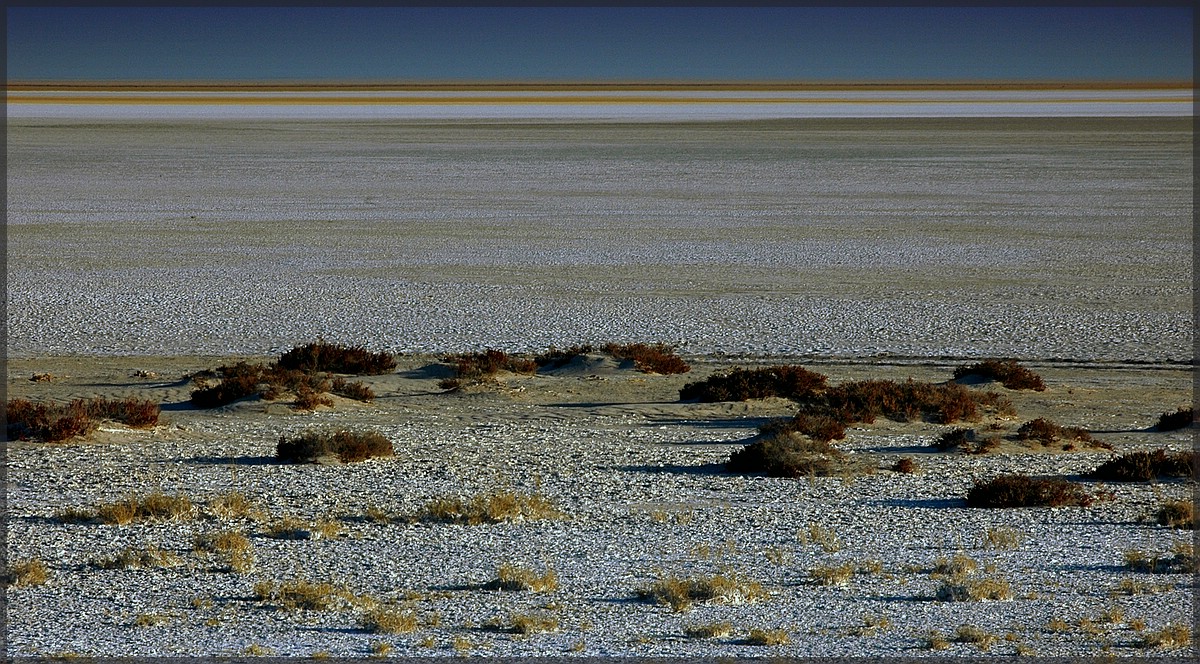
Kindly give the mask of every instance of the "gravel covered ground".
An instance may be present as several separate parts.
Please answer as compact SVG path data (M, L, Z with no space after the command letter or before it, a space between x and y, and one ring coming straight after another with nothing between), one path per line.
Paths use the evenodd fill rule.
M83 442L8 445L9 560L40 559L50 567L46 584L8 588L10 653L121 655L437 655L975 655L982 646L953 640L960 627L978 628L990 654L1158 656L1180 651L1140 646L1146 635L1193 620L1194 576L1130 571L1128 551L1165 554L1193 537L1147 519L1165 500L1191 496L1193 484L1082 484L1103 498L1089 508L967 509L962 499L975 480L1011 472L1079 477L1116 453L1192 444L1188 432L1151 432L1157 414L1192 403L1192 145L1189 119L1018 119L1014 118L643 124L262 121L84 122L19 119L8 122L8 395L60 401L89 396L135 396L164 404L164 424L145 432L106 425ZM839 381L870 377L946 381L956 362L994 356L1015 356L1047 378L1047 392L1009 392L1019 415L990 422L1005 436L1034 416L1089 429L1115 449L1046 453L1011 447L985 455L931 453L928 445L946 426L882 421L854 429L841 445L877 470L855 480L727 475L721 466L766 420L795 410L783 400L711 405L678 402L681 384L730 366L798 361ZM244 358L265 359L316 337L406 354L397 374L367 378L380 398L299 415L286 404L251 400L208 412L191 409L187 374ZM437 354L493 347L517 352L608 340L676 343L696 368L683 377L646 376L626 369L509 378L500 386L442 395ZM374 429L394 442L397 458L342 466L278 464L272 459L277 439L313 427ZM492 491L542 494L564 518L474 526L407 522L428 500ZM638 598L637 589L666 575L695 576L722 572L761 583L767 595L753 603L701 604L680 613ZM62 513L156 490L188 496L198 510L182 520L113 526L63 522ZM934 563L957 553L1011 585L1012 600L938 602ZM327 610L289 611L255 597L255 584L296 579L340 583L350 592ZM238 573L193 548L195 536L233 530L248 537L253 563ZM559 587L547 593L486 589L503 563L556 571ZM415 631L382 635L362 628L372 601L415 616ZM128 548L158 547L176 556L168 567L107 569L98 564ZM268 537L271 526L288 517L332 522L341 532L297 541ZM230 490L252 498L260 517L214 517L211 502ZM515 616L551 618L558 627L526 636L503 630ZM819 567L858 569L843 585L819 585ZM789 645L750 644L753 629L784 630ZM729 635L697 639L687 628L725 622ZM1013 547L986 544L987 532L1011 527ZM918 462L916 475L889 470L901 456ZM932 629L950 641L946 650L929 648Z
M176 376L223 361L219 358L35 359L13 362L8 391L40 399L99 395L147 397L166 404L165 422L149 432L108 425L87 441L50 445L21 443L9 449L9 557L38 558L50 566L47 584L9 589L9 647L15 655L68 653L141 656L262 654L363 656L387 643L395 655L878 655L979 655L980 646L952 641L960 626L975 627L994 637L989 654L1140 655L1180 652L1139 646L1144 636L1191 620L1192 575L1132 572L1124 562L1129 550L1166 555L1192 535L1155 524L1153 514L1164 500L1191 497L1187 483L1081 484L1104 499L1087 508L968 509L962 500L974 481L1012 472L1077 479L1110 456L1137 449L1187 449L1189 434L1148 431L1158 412L1190 400L1190 374L1185 368L1037 366L1051 387L1042 393L1001 390L1016 403L1018 416L993 420L1000 436L1038 415L1091 430L1116 449L1051 453L1017 449L983 455L936 453L927 446L947 425L879 421L854 428L839 446L867 459L874 472L857 478L780 479L726 474L722 466L766 418L792 412L786 400L717 404L679 403L678 386L728 364L693 357L694 373L670 378L617 369L597 374L509 377L496 387L444 395L437 388L441 367L432 357L408 356L394 375L364 378L381 396L370 406L339 400L334 408L298 415L284 402L245 401L209 412L180 407L190 388ZM396 458L345 465L287 465L273 461L277 438L308 429L344 428L380 431L395 444ZM343 602L326 610L287 610L255 597L255 584L296 579L333 583L417 617L415 631L392 635L362 629L369 606ZM470 497L494 491L545 496L565 517L481 526L406 522L436 497ZM693 577L734 573L762 585L768 596L752 603L704 603L680 612L638 598L638 589L664 576ZM190 498L198 513L180 520L118 526L61 522L64 508L84 509L157 490ZM1013 598L1000 601L938 601L934 565L959 554L979 564L978 576L1008 581ZM952 367L935 363L820 362L807 364L838 382L865 377L946 381ZM247 535L254 562L239 573L194 546L195 536L226 531ZM505 562L557 574L558 588L543 593L486 589ZM96 565L128 548L168 550L179 559L167 567L102 569ZM340 533L316 539L274 539L268 533L286 517L335 523ZM212 501L228 491L242 491L263 513L255 519L212 516ZM549 616L558 626L546 633L519 635L501 630L513 616ZM752 629L783 629L791 644L766 647L747 643ZM818 568L847 564L858 570L842 585L820 585ZM716 638L688 637L686 628L728 621L732 632ZM988 533L1008 529L1015 540L1009 547L987 543ZM916 475L889 470L901 456L917 462ZM929 649L931 630L951 640L947 650ZM55 382L29 382L34 372L55 373Z

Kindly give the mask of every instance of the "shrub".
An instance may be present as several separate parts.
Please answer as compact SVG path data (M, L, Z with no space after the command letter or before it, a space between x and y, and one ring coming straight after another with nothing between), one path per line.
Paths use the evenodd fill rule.
M600 350L618 359L633 361L635 366L638 370L647 373L666 374L682 374L690 371L690 366L674 352L674 348L664 344L651 344L637 343L625 344L607 343Z
M942 452L947 452L959 450L969 454L984 454L999 446L1000 440L994 437L980 437L974 429L966 428L955 428L940 435L930 446Z
M907 474L912 474L918 472L919 468L915 462L911 458L905 457L896 461L892 468L896 472Z
M1021 475L1003 475L987 481L976 481L966 496L967 507L1000 508L1042 506L1089 506L1094 499L1078 485L1061 478L1037 478Z
M1159 524L1178 529L1195 529L1194 506L1190 500L1170 500L1161 504L1156 513L1156 519Z
M539 495L524 495L507 492L495 492L478 495L467 501L457 498L438 498L426 504L419 513L410 518L415 521L438 522L472 525L478 525L486 523L517 522L529 520L556 519L564 516L548 499Z
M826 442L844 439L846 433L845 424L831 416L818 414L810 414L802 412L790 418L774 420L765 424L759 428L760 434L767 436L795 433L802 434L816 441Z
M49 569L45 562L39 559L33 558L18 561L14 560L9 564L4 579L5 585L14 586L28 586L45 584L49 578Z
M445 356L444 360L454 364L455 377L441 382L440 386L444 389L456 388L467 382L477 382L493 379L501 370L515 373L530 374L535 373L538 365L532 360L511 357L503 351L495 349L487 349L483 352Z
M370 387L359 381L349 382L340 377L332 379L331 390L334 394L366 403L373 401L377 396Z
M1041 377L1028 369L1020 365L1014 360L989 359L979 363L959 367L954 370L953 378L958 379L972 375L976 375L989 379L999 381L1006 388L1015 390L1026 389L1037 391L1044 391L1046 387Z
M1073 440L1093 444L1098 443L1086 429L1074 427L1062 427L1051 421L1044 418L1037 418L1021 425L1016 432L1019 440L1035 440L1046 446L1061 440Z
M396 369L397 363L394 356L388 352L372 353L361 347L327 343L323 339L316 342L296 347L281 355L278 361L280 367L309 373L318 372L327 372L358 375L378 375L388 373Z
M144 550L138 551L130 547L125 548L121 553L112 558L96 559L92 561L93 566L103 569L153 568L172 567L181 564L182 560L179 556L171 552L163 550L155 546L150 546Z
M344 463L361 461L369 458L394 456L393 444L384 436L375 432L353 432L340 430L335 432L308 431L294 438L281 437L276 448L276 458L281 461L296 463L311 463L322 457L335 456Z
M135 428L149 428L157 424L160 413L159 404L134 398L118 399L94 398L74 400L67 404L54 404L36 403L23 399L9 400L6 404L6 439L11 440L37 439L46 442L60 442L76 436L85 435L95 430L100 420L111 420Z
M553 369L561 367L569 363L577 357L595 352L594 346L586 345L576 345L560 350L551 346L547 351L536 356L533 360L539 369Z
M726 465L726 471L734 473L764 473L772 477L853 476L870 472L866 463L855 459L834 447L827 441L818 440L795 434L765 435L755 442L733 453Z
M311 407L314 395L329 392L331 385L328 374L308 373L275 365L251 364L239 361L236 365L219 367L215 373L222 379L215 385L210 387L204 379L200 379L197 388L191 394L191 403L198 408L216 408L250 396L259 396L268 400L278 399L284 391L298 394L298 401L305 402ZM307 407L304 403L299 403L300 408Z
M1181 408L1174 412L1161 414L1154 428L1159 431L1167 431L1176 430L1192 426L1195 420L1192 408Z
M801 401L801 413L827 415L845 424L858 422L871 423L879 416L902 422L922 419L942 423L979 419L981 409L1004 413L1012 412L1012 404L1005 398L992 392L978 393L954 383L943 384L921 383L910 379L902 383L888 380L851 381L829 388L821 395Z
M730 574L688 578L668 577L654 582L638 590L638 597L671 607L675 612L681 612L691 608L696 603L744 604L767 598L768 594L760 583Z
M1009 600L1013 597L1009 583L1005 580L993 578L985 578L975 579L958 577L944 580L936 592L937 599L944 601L962 601Z
M1193 477L1193 469L1197 461L1195 451L1170 452L1164 449L1159 449L1151 452L1142 451L1125 454L1105 462L1089 474L1090 478L1107 481L1146 481L1158 478Z
M776 397L795 399L810 398L825 389L827 377L795 365L781 365L754 370L735 368L728 372L711 376L705 380L686 384L680 391L680 400L697 400L703 402L738 401Z
M1193 543L1186 541L1181 541L1176 543L1170 556L1164 553L1148 556L1143 552L1136 550L1126 551L1124 555L1126 566L1132 571L1145 573L1190 574L1200 571L1200 561L1195 557Z
M993 644L999 640L999 637L980 628L969 625L964 625L957 628L955 635L955 641L962 643L969 643L977 645L982 650L988 650Z

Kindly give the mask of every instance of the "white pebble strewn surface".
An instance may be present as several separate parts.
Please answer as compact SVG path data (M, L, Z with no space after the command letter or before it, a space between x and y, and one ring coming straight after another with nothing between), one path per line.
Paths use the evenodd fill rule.
M471 123L263 121L92 122L11 119L8 129L8 351L11 357L69 353L113 355L267 353L316 337L396 351L448 351L491 346L517 351L578 342L665 341L695 353L954 356L1184 361L1191 358L1191 133L1187 118L1007 119L845 120L661 124Z

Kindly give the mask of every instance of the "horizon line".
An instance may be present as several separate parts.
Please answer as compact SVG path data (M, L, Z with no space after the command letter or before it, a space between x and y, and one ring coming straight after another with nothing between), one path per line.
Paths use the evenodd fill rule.
M411 92L432 91L569 91L592 90L619 91L821 91L857 90L875 91L896 90L941 90L960 91L983 90L1108 90L1193 89L1194 83L1188 80L943 80L797 81L750 80L744 81L717 80L703 81L531 81L509 80L485 81L438 81L364 80L360 81L300 80L229 81L217 80L43 80L6 81L6 90L12 92L60 91L68 92L113 91L174 92L201 91L253 92L380 91Z

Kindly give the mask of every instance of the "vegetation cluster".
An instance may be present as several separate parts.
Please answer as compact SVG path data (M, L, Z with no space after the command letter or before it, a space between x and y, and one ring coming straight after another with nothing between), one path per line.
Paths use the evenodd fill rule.
M989 359L978 363L958 367L954 371L953 376L955 380L973 376L978 376L986 379L998 381L1006 388L1014 390L1025 390L1044 391L1046 386L1042 378L1034 372L1020 365L1017 361L1010 359Z
M680 391L680 399L704 402L739 401L777 397L800 400L814 397L826 388L827 377L797 365L780 365L758 369L735 368L727 372L715 374L702 381L687 383Z
M151 428L159 422L160 406L153 402L134 398L118 399L96 398L74 400L66 404L46 403L36 403L20 398L6 401L6 440L39 440L43 442L60 442L79 435L85 435L95 430L101 421L108 420L118 422L133 428Z
M307 431L295 437L281 437L276 447L276 458L281 461L295 463L310 463L325 457L335 457L344 463L362 461L370 458L394 456L393 444L384 436L376 432L356 432L340 430L331 432L319 431Z

